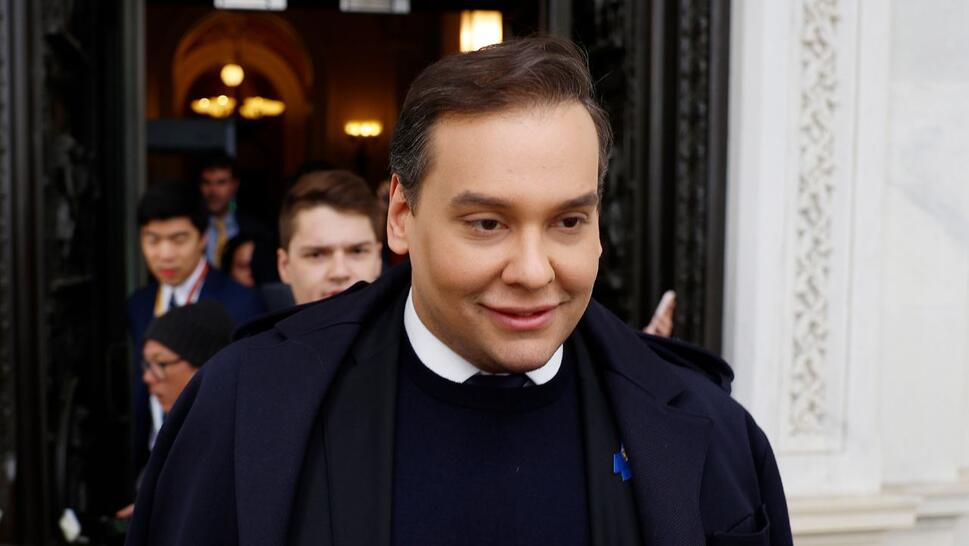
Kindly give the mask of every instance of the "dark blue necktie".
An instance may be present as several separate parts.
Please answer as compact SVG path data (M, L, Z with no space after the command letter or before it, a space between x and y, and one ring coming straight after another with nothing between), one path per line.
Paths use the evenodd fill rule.
M531 380L524 374L488 375L479 373L466 380L463 384L492 388L520 388L532 384Z

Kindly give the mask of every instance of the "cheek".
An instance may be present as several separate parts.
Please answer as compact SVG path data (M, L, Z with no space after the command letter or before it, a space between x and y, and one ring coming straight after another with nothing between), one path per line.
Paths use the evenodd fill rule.
M325 277L325 266L317 262L306 260L297 260L292 263L291 273L304 284L312 284L320 282L321 278Z

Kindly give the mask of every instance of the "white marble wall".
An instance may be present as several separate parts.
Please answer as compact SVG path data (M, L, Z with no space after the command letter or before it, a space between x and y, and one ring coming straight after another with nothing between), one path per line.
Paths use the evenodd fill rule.
M725 352L738 374L734 391L772 437L790 499L798 544L969 544L969 308L969 0L741 0L732 3L731 83L725 324Z
M969 2L934 0L896 0L892 3L893 19L890 95L889 172L885 205L883 308L884 364L893 372L882 377L882 425L885 481L892 483L952 480L963 466L969 466L966 438L969 427L969 382L969 184Z

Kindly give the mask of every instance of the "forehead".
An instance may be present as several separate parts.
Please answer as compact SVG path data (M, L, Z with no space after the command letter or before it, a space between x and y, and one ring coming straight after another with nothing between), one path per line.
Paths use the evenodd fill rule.
M201 178L206 181L222 181L231 179L231 170L223 167L213 167L202 170L201 174Z
M184 232L199 233L194 225L188 217L177 217L163 220L153 220L146 223L142 228L142 232L165 236Z
M143 356L156 358L164 360L168 360L179 357L178 355L166 346L159 342L153 339L148 339L144 341L143 352Z
M376 241L376 236L369 217L363 214L351 211L341 211L327 205L317 205L297 212L293 220L293 233L290 245L334 246Z
M515 200L538 200L556 201L596 191L598 184L598 138L592 118L584 106L576 101L553 105L537 105L526 108L474 116L446 117L436 122L431 139L431 159L421 190L438 198L449 198L461 192L469 191L505 197Z

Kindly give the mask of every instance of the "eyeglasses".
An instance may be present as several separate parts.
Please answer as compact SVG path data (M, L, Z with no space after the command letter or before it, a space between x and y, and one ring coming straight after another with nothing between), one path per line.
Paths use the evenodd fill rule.
M185 360L181 358L177 358L169 361L158 361L150 362L146 360L141 360L141 367L142 371L149 371L159 380L163 380L166 378L165 369L166 367L177 364Z

